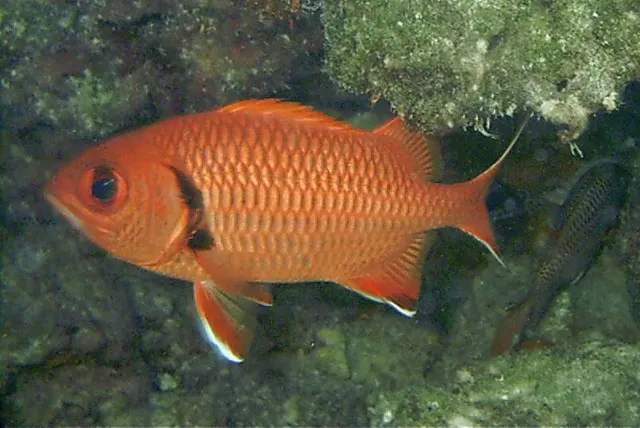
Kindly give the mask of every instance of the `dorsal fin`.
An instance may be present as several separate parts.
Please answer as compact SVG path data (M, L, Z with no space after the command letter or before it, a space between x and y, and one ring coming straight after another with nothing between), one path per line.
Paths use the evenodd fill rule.
M337 130L362 131L344 122L330 116L298 103L282 101L278 99L265 99L261 100L251 99L234 103L223 107L217 110L217 112L230 113L240 112L253 114L268 115L272 115L285 120L290 120L306 124L315 125Z
M404 151L408 156L408 160L412 163L414 168L421 173L424 181L436 181L441 178L443 167L443 163L437 142L433 139L416 132L410 130L406 127L404 122L399 116L388 121L374 130L373 133L379 135L384 135L390 137L401 146L400 150Z

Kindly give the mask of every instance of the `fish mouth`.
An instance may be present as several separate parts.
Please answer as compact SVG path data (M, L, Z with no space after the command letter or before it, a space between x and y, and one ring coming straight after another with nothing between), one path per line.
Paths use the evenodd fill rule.
M45 190L45 197L57 211L61 213L74 228L78 230L84 230L84 223L74 214L49 190Z

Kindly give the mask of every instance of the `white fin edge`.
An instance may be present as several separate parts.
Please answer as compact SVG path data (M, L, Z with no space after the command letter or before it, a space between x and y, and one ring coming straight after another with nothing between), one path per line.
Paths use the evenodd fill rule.
M233 353L229 347L216 336L207 322L205 318L198 315L199 320L203 335L206 341L212 346L226 359L232 362L236 363L240 363L244 361L244 359Z

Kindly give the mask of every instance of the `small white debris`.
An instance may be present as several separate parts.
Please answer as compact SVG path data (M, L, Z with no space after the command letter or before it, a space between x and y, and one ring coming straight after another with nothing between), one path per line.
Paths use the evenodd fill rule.
M476 47L478 51L482 54L484 54L487 52L488 48L488 44L486 40L482 39L481 39L476 42Z
M585 158L584 157L583 153L578 145L573 141L572 141L568 143L570 147L571 153L573 156L577 156L581 158Z
M172 375L168 373L160 373L156 381L157 386L160 391L164 392L174 390L178 387L178 383Z
M392 410L386 409L383 415L383 423L385 424L389 424L393 419L394 418Z
M617 104L618 98L618 93L616 92L611 92L602 100L602 104L604 108L608 111L612 111L616 109L617 109L618 103Z

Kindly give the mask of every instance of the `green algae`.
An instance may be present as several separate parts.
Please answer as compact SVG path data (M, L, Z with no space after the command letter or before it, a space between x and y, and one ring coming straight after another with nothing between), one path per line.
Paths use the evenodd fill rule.
M285 1L240 3L225 1L197 1L185 3L150 0L134 2L96 0L82 3L27 0L0 8L0 78L3 88L0 97L9 124L18 128L41 123L67 129L75 137L103 137L116 131L182 112L199 111L250 97L263 97L288 88L288 80L292 66L310 51L320 49L322 39L318 16L304 7L297 12L284 7ZM295 19L311 20L317 25L306 25L293 32L287 23ZM319 66L315 64L312 71L317 73Z
M148 86L139 84L139 75L130 75L123 78L108 74L98 75L86 69L82 75L69 77L68 81L70 92L69 99L62 99L52 93L42 93L36 105L37 111L53 123L60 126L68 126L71 133L82 135L104 136L112 133L122 127L124 119L121 112L128 112L131 105L140 105L149 94Z
M345 339L341 332L335 329L324 328L318 331L318 338L322 343L318 351L317 356L321 363L326 369L329 374L342 378L349 378L350 373L349 364L346 353Z
M576 137L585 128L589 114L602 108L612 110L618 106L618 94L626 83L640 75L640 4L632 0L612 0L605 2L590 0L549 2L542 0L524 2L461 0L438 2L369 0L326 2L324 16L327 53L326 70L347 89L387 98L399 113L409 116L429 131L481 122L493 116L510 115L517 109L527 108L556 123L568 125L568 138Z

